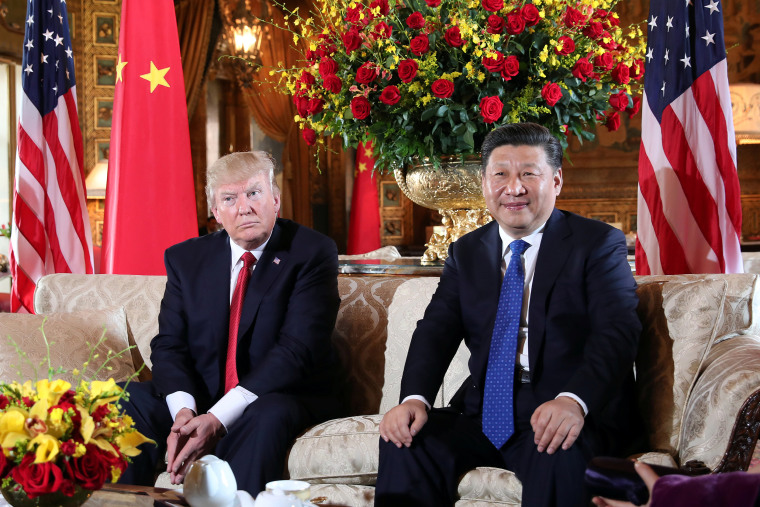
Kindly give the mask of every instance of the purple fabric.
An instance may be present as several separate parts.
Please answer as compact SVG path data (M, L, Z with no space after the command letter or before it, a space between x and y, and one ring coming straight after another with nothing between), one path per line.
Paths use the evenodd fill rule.
M716 474L694 477L675 475L661 477L656 483L653 491L651 507L675 507L679 506L700 507L753 507L760 491L760 475L741 472L731 472L733 473Z

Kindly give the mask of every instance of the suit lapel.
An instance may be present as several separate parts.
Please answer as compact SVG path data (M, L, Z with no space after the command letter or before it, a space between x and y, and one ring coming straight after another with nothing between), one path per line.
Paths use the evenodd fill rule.
M481 292L477 297L489 302L488 312L484 315L485 322L491 322L486 329L490 330L484 338L484 345L481 349L482 355L477 361L483 373L486 369L495 320L498 309L498 304L501 290L502 244L497 222L493 221L490 226L490 230L486 232L481 239L486 255L476 258L476 262L483 263L481 273L483 282Z
M260 259L258 259L247 288L238 332L238 339L248 331L254 321L263 297L271 285L287 264L289 253L282 249L281 243L282 229L276 222L269 241Z
M545 343L545 322L549 295L570 253L572 246L570 239L572 232L565 217L559 210L555 209L547 222L542 238L532 285L529 310L529 330L528 334L529 344L529 366L531 371L535 371L537 360Z
M219 234L219 240L214 242L209 250L209 256L208 269L202 271L203 281L200 285L205 295L204 299L208 305L208 315L225 315L226 319L219 319L219 326L217 330L219 337L211 342L217 344L219 357L225 358L229 331L230 292L231 260L230 240L225 231Z

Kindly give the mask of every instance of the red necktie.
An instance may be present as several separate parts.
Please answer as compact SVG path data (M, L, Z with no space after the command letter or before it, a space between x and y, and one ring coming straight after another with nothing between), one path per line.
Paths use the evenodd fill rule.
M245 294L251 273L251 267L255 264L256 260L255 256L249 252L245 252L242 257L244 265L240 270L230 306L229 332L225 374L225 394L238 384L238 379L236 363L236 352L237 346L239 325L242 312L243 302Z

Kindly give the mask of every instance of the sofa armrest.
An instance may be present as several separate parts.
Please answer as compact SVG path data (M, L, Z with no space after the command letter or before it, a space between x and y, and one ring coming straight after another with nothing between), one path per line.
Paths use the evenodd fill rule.
M714 472L723 472L747 469L757 442L760 425L760 338L746 334L723 341L713 346L706 359L685 408L679 446L679 462L685 463L691 460L701 461Z

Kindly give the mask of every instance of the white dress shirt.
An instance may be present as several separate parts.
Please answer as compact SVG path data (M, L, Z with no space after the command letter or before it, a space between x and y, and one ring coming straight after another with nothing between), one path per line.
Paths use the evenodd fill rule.
M226 429L240 417L248 405L257 399L257 395L238 385L229 391L207 411L217 417ZM173 420L182 408L188 408L197 414L197 407L194 397L189 393L182 391L177 391L166 396L166 402ZM229 298L231 303L237 281L238 276L244 265L242 259L243 254L247 251L230 239L231 255L231 272ZM262 245L255 249L250 251L258 261L260 258L269 240L269 237ZM256 264L250 269L255 270Z
M544 223L528 236L520 238L531 246L523 252L522 258L525 278L520 327L518 331L518 344L517 365L529 372L529 365L528 314L532 285L536 267L538 254L546 222ZM516 239L512 237L499 226L498 230L502 245L502 256L501 275L503 279L508 265L511 259L512 253L509 247L510 243ZM564 396L572 398L579 403L585 416L588 412L587 406L577 395L567 392L560 392L557 397ZM422 395L411 395L402 400L417 399L424 402L429 409L431 405Z

